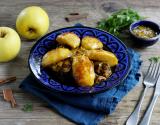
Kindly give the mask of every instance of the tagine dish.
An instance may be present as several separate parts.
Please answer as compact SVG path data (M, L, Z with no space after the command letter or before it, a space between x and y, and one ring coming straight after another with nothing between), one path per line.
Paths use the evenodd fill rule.
M114 87L119 84L124 80L128 73L130 68L130 59L127 48L120 40L111 34L101 30L94 28L88 27L82 26L84 27L69 27L56 30L49 33L37 41L35 45L31 49L28 62L29 62L29 67L32 74L36 79L39 83L50 89L54 91L71 93L78 94L98 93Z
M73 78L76 84L80 86L92 86L101 82L107 79L112 73L112 72L111 68L117 65L118 64L118 60L116 56L112 53L103 49L103 45L101 41L98 39L94 37L88 36L83 37L85 38L80 39L76 34L71 32L66 32L68 33L64 33L57 36L56 41L58 44L57 48L53 49L49 51L43 56L42 63L42 67L52 69L53 72L56 72L61 74L65 74L67 73L73 76Z

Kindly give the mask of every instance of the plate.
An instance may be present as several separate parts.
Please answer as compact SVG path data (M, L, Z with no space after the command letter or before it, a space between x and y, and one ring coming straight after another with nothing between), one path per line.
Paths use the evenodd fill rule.
M57 30L53 31L49 33L37 41L30 51L29 60L28 58L29 67L31 72L38 81L41 84L48 88L52 91L66 92L67 93L81 94L96 93L101 92L114 87L118 85L124 80L128 73L130 68L130 58L128 53L127 48L118 38L109 33L95 28L85 27L66 27L68 28L64 28ZM43 57L45 53L54 48L56 48L57 42L54 42L54 41L58 35L67 32L73 32L78 35L81 39L86 36L92 36L98 38L104 45L107 48L118 57L118 65L116 66L114 71L110 77L105 81L95 85L91 87L81 87L70 85L66 82L64 83L60 82L55 78L57 77L52 77L57 75L53 74L52 75L52 76L44 69L41 66L42 57ZM67 81L68 77L66 80Z

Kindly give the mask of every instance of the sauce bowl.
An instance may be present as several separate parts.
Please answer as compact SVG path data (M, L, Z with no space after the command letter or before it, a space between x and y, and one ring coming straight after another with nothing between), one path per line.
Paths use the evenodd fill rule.
M129 30L131 34L131 38L132 37L134 41L137 46L150 46L154 44L159 40L160 34L160 28L158 24L152 21L142 20L135 22L131 24ZM150 38L143 38L136 35L135 34L133 31L133 29L134 29L139 26L145 26L151 28L153 31L157 33L158 34L154 37Z

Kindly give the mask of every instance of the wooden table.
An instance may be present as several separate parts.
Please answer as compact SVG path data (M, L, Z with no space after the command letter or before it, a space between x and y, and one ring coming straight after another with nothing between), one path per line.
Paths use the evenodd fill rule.
M15 29L15 24L16 18L20 11L27 6L36 5L43 7L48 13L50 18L50 27L49 31L68 26L71 26L78 22L80 22L88 26L95 27L97 21L103 18L108 16L111 12L124 7L130 7L138 10L140 14L154 21L159 21L160 17L160 0L124 0L120 2L119 0L112 1L106 0L44 0L39 0L33 1L27 0L0 0L0 26L7 26L11 27ZM28 93L26 93L20 89L18 87L20 83L29 73L27 65L27 60L30 49L35 42L35 41L32 42L22 39L22 47L20 53L17 58L12 61L8 63L0 63L0 78L14 75L18 78L16 82L0 86L0 125L72 125L73 123L67 120L59 115L53 110L48 109L46 103ZM136 104L141 92L143 88L141 82L119 103L114 113L108 116L99 124L103 125L122 125L133 110ZM142 49L135 49L140 52L142 56L143 63L141 71L146 71L148 64L148 58L156 55L160 55L160 41L158 43L150 47ZM12 88L14 92L14 95L18 103L18 107L13 109L10 106L10 104L4 101L2 95L2 90L5 88ZM64 19L65 16L71 12L89 13L88 19L85 19L68 23ZM160 120L160 110L159 106L160 104L160 100L158 100L153 113L151 121L151 125L158 125ZM33 103L34 108L33 112L27 113L21 110L24 104L29 102ZM153 91L152 87L148 92L142 107L141 115L143 113L149 101ZM130 41L126 40L125 42L130 46Z

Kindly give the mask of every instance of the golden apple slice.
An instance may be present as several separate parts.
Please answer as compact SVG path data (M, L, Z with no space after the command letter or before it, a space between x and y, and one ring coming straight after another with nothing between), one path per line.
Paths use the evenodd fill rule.
M64 33L57 36L56 40L58 43L70 46L72 48L77 48L80 44L80 38L75 34L71 32L66 32L68 33Z
M92 86L94 83L95 76L94 67L93 63L90 61L88 57L81 55L83 56L74 56L73 59L72 68L73 76L76 82L79 86Z
M117 65L118 64L118 60L116 56L112 53L108 51L102 50L88 50L86 53L86 54L89 58L89 59L97 61L105 62L111 66L111 67Z
M89 50L94 49L102 49L103 47L103 46L102 42L98 39L90 36L87 36L83 38L82 41L81 46L84 48Z
M49 66L56 63L60 61L68 58L72 56L72 53L69 49L65 48L57 48L55 49L54 49L48 52L43 56L42 61L42 66L45 67Z

